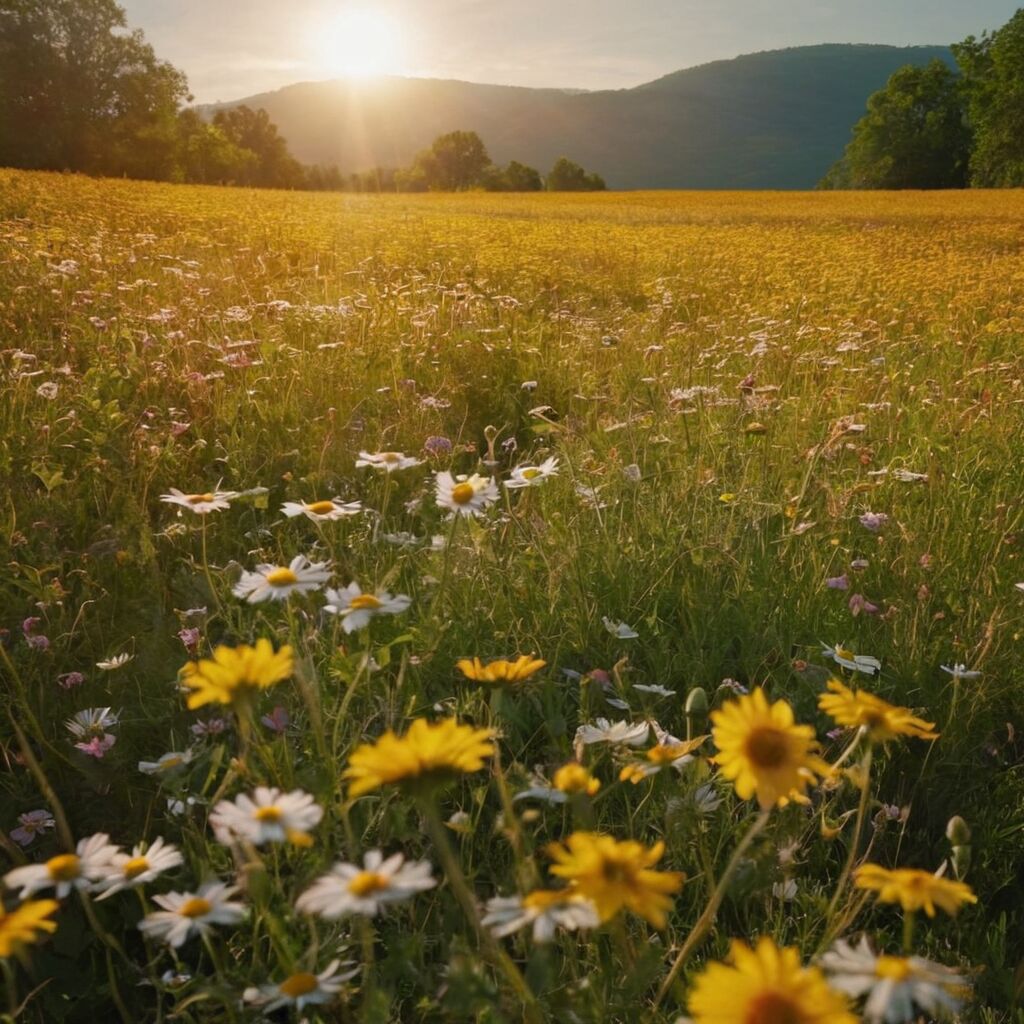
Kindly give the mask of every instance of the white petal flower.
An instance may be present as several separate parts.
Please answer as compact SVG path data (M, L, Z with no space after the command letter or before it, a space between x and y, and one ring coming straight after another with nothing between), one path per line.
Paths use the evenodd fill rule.
M393 595L383 590L377 590L375 594L364 593L356 581L341 590L329 589L326 593L327 603L324 608L325 612L342 617L342 629L348 634L365 627L373 617L380 615L394 615L407 611L413 600L405 595Z
M822 654L848 670L873 675L881 669L881 662L873 657L855 654L852 650L837 644L834 648L823 644Z
M541 943L551 941L557 928L561 927L568 931L598 927L600 920L596 907L590 900L566 890L536 890L523 897L495 897L488 900L482 924L490 929L495 936L500 938L532 925L534 941Z
M977 670L968 670L966 664L960 663L955 663L951 666L941 665L941 669L951 675L956 680L970 680L978 678L983 674Z
M262 1009L265 1016L287 1006L300 1012L307 1006L331 1004L342 989L345 983L358 973L358 967L339 973L341 967L351 968L351 962L343 964L335 958L319 975L308 972L296 972L280 983L246 988L243 994L244 1001Z
M330 578L329 562L315 563L303 555L297 555L287 567L259 564L253 572L245 571L233 589L234 595L252 604L270 600L284 600L294 593L306 593L320 589Z
M320 501L306 502L285 502L280 509L285 516L292 518L302 515L314 522L321 522L334 521L359 514L364 510L360 501L342 502L338 498Z
M175 488L171 488L168 494L161 495L160 500L166 503L174 504L198 514L204 514L214 511L229 509L231 500L238 497L238 492L217 490L200 494L187 494Z
M612 723L606 718L597 718L594 723L581 725L575 733L574 746L587 745L601 742L630 746L640 746L647 742L650 730L648 722L633 723L622 721Z
M610 620L607 616L603 616L602 621L603 625L610 634L619 639L636 639L639 635L634 629L623 622Z
M505 487L511 489L517 489L541 486L549 479L558 474L559 466L558 458L550 457L539 465L527 465L519 466L513 469L509 480L505 482Z
M407 456L402 452L384 452L372 453L361 451L355 465L359 467L368 467L383 470L389 473L399 470L414 467L421 464L421 460L411 456Z
M638 684L633 684L633 689L640 692L655 695L661 697L666 697L675 696L677 691L668 689L660 685Z
M431 875L431 865L426 861L406 863L401 853L396 853L385 860L380 850L372 850L366 853L363 866L347 863L336 863L329 873L316 880L310 888L299 897L295 906L300 912L318 915L331 921L353 914L368 916L375 916L385 904L406 899L418 892L433 888L437 883Z
M7 872L3 879L5 885L9 888L20 888L19 898L23 900L38 892L53 888L57 899L61 899L74 889L89 891L93 888L95 882L104 876L114 855L120 852L119 847L110 843L108 833L97 833L78 842L75 853L57 855L42 863L26 865Z
M119 724L119 712L115 712L109 707L84 709L78 712L65 723L66 728L78 739L84 739L102 735Z
M135 654L122 653L96 663L96 667L105 671L112 671L120 668L135 658Z
M214 924L231 925L240 922L245 914L245 906L228 899L237 892L236 887L219 882L209 882L202 885L196 893L171 892L163 895L157 895L152 898L163 910L146 915L138 926L144 933L175 948L181 947L191 936L210 933Z
M468 516L480 514L498 499L499 495L495 481L476 474L470 476L462 475L455 477L447 470L436 474L436 504L458 515Z
M193 752L190 748L183 751L173 751L163 754L156 762L146 761L138 761L138 770L144 774L151 775L167 775L177 772L189 764L193 757Z
M908 1024L919 1019L919 1010L923 1010L930 1018L949 1017L958 1011L969 991L968 981L950 968L917 956L899 957L874 954L866 937L862 937L856 948L844 940L838 941L832 949L821 957L821 963L833 987L853 998L867 997L863 1009L864 1020L870 1024Z
M97 881L97 889L104 893L98 899L104 899L124 889L137 887L152 881L165 872L183 863L183 858L177 847L164 841L162 837L158 837L151 845L137 844L130 853L119 852L113 855L106 871Z
M222 800L211 811L209 820L218 842L228 846L242 838L256 846L271 842L291 842L298 845L306 845L310 842L308 834L322 819L323 810L310 795L298 789L284 794L278 788L257 787L252 795L241 794L234 801Z

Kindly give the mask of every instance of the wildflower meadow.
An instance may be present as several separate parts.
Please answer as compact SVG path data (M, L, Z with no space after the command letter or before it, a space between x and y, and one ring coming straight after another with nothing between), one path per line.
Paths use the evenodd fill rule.
M1024 741L1020 674L1024 611L1024 193L690 193L368 196L223 189L0 170L0 745L0 959L3 1021L239 1022L248 1021L809 1024L1024 1021Z

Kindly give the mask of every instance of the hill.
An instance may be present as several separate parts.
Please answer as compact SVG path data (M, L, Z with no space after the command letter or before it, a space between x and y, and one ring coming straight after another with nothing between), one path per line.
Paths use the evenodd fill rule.
M405 164L438 135L457 128L478 131L496 162L517 159L546 170L563 153L601 173L614 188L812 188L842 152L867 100L902 65L951 58L947 47L895 47L875 45L828 44L752 54L682 70L632 89L588 92L489 85L449 80L399 78L303 83L234 102L203 108L205 112L243 103L268 110L297 158L308 163L336 164L345 172Z

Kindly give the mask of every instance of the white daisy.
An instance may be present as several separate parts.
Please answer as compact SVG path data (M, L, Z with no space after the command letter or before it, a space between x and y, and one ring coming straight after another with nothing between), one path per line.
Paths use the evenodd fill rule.
M113 712L110 707L82 709L64 723L66 727L78 740L102 735L119 724L119 712Z
M640 692L650 694L661 697L666 697L675 696L677 691L668 689L660 685L642 684L633 684L633 689Z
M336 863L329 873L319 878L297 900L296 907L300 912L318 915L331 921L352 914L375 916L384 904L404 900L418 892L433 888L437 883L431 875L432 866L426 861L405 863L403 854L397 853L385 860L380 850L372 850L365 853L363 866L347 863Z
M321 973L300 972L294 973L280 983L246 988L243 994L243 1000L262 1009L263 1013L268 1015L285 1006L300 1012L307 1006L329 1004L334 1000L346 982L358 973L358 967L339 974L342 963L335 958Z
M436 474L436 504L456 514L465 516L478 515L497 500L499 495L494 478L484 478L478 474L453 476L449 471L443 471Z
M482 922L498 939L532 925L534 941L541 943L551 941L558 926L568 931L598 927L600 920L596 907L590 900L566 890L537 890L523 897L494 897L488 901Z
M137 887L152 881L164 872L183 864L183 857L177 847L164 841L163 837L159 837L149 846L143 843L137 844L130 853L119 852L113 855L105 873L97 882L97 889L104 892L98 899L104 899L124 889Z
M111 671L119 669L132 660L135 656L129 653L122 653L96 663L96 667L104 671Z
M19 898L23 900L38 892L51 888L55 889L55 896L60 900L74 889L91 890L95 882L104 876L113 856L120 852L118 847L110 843L108 833L97 833L90 837L79 841L74 854L60 854L42 863L26 865L9 871L2 880L8 888L20 888Z
M612 723L606 718L597 718L593 724L585 724L578 727L574 739L574 746L583 746L595 743L607 743L637 747L647 742L650 730L647 722L633 723L622 721Z
M309 845L308 832L319 823L323 815L323 810L310 795L298 789L284 794L278 788L257 787L252 795L240 794L234 801L222 800L211 811L209 820L218 842L229 845L241 838L257 846L270 842L292 842L298 845Z
M512 471L510 479L505 482L505 487L511 489L519 489L540 486L550 478L558 474L559 465L558 458L550 457L539 465L526 465L515 467Z
M951 1016L958 1011L969 991L967 980L950 968L917 956L899 957L874 954L865 936L855 948L842 939L820 959L833 987L854 998L867 997L863 1009L864 1020L873 1024L901 1024L917 1020L919 1016L916 1006L933 1018Z
M389 451L385 452L371 453L364 451L360 451L359 456L355 463L356 467L370 467L383 470L389 473L398 470L414 467L421 464L421 460L411 456L407 456L402 452Z
M180 770L189 764L193 757L193 752L190 748L183 751L171 751L160 756L156 762L140 761L137 766L139 771L148 775L168 775Z
M940 666L942 670L950 674L957 681L964 679L969 680L979 678L982 673L977 670L968 670L966 664L960 663L955 663L951 666L943 665Z
M338 498L320 501L308 502L285 502L280 509L285 516L292 518L302 515L315 522L333 521L360 514L364 509L360 501L342 502Z
M327 613L341 617L343 630L348 634L363 628L377 615L394 615L406 611L412 603L411 597L404 595L393 595L383 590L377 590L375 594L363 593L357 582L353 582L341 590L328 589L325 595L328 603L323 607Z
M306 593L320 589L330 578L329 562L313 563L305 555L297 555L286 568L269 564L258 564L254 572L245 571L233 589L234 595L252 604L270 600L284 600L294 593Z
M619 621L614 621L603 615L602 622L607 631L612 635L618 639L636 639L639 635L634 629L623 622Z
M237 891L236 887L220 882L209 882L202 885L196 894L175 892L153 896L154 902L165 909L146 915L139 923L138 928L146 934L175 948L182 946L192 935L207 934L215 924L231 925L240 922L246 913L243 905L229 900Z
M851 650L839 644L833 647L823 644L822 654L848 670L873 675L881 669L881 663L878 659L869 656L857 655Z
M168 493L160 496L160 501L167 503L174 504L198 514L204 514L214 511L224 510L230 508L230 501L238 496L238 492L217 490L200 494L187 494L172 487Z

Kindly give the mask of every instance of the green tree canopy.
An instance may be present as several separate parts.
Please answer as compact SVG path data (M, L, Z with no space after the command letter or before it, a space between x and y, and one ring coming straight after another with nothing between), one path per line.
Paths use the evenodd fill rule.
M941 60L936 59L925 67L905 66L891 76L885 88L869 97L866 113L853 129L853 137L842 159L824 179L821 186L872 189L924 189L963 188L967 183L971 135L966 123L961 87L955 72Z
M974 148L970 160L971 184L980 187L1024 187L1024 9L1020 9L1002 28L979 39L971 37L953 47L953 52L962 70L969 118L974 132Z
M166 177L172 170L177 140L176 117L181 103L189 97L185 75L157 57L140 32L127 32L124 12L114 0L0 0L0 164L59 170L68 169L148 177Z
M555 163L546 180L547 189L551 191L598 191L606 189L606 185L603 179L595 173L588 173L578 164L565 157L561 157Z

